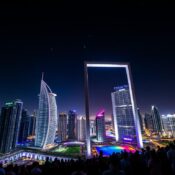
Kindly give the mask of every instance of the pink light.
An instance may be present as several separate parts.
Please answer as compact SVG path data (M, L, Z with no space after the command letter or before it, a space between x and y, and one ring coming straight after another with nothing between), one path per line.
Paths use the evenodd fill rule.
M98 112L96 116L99 117L103 117L105 112L105 110L103 109L99 112Z

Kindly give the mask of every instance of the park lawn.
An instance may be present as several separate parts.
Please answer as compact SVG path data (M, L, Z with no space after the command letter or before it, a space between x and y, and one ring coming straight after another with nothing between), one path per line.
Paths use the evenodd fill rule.
M54 150L53 151L53 152L58 153L64 154L65 155L80 154L80 146L72 146L68 147L58 148Z

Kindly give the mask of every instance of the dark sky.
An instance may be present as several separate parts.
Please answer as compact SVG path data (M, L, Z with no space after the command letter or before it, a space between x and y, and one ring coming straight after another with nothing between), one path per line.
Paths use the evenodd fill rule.
M119 0L117 4L71 4L67 3L51 4L42 3L38 4L27 3L23 4L1 4L0 9L0 107L4 102L18 98L22 99L25 107L31 111L38 106L38 95L40 86L41 72L45 72L45 80L51 88L53 92L57 93L58 111L67 111L72 108L77 110L79 113L83 113L84 109L83 88L83 64L84 60L102 62L130 62L131 65L138 106L143 111L149 111L152 104L156 105L160 109L161 113L171 113L175 112L175 80L174 76L175 70L175 19L174 8L172 4L151 4L141 1L138 3L123 3ZM96 104L109 107L111 104L98 104L102 101L105 101L106 92L103 97L98 95L99 83L92 85L94 91L92 104ZM112 83L110 87L110 79L118 75L113 76L109 72L110 78L105 77L103 86L100 91L113 90ZM94 73L93 79L100 77ZM105 75L105 71L101 74Z

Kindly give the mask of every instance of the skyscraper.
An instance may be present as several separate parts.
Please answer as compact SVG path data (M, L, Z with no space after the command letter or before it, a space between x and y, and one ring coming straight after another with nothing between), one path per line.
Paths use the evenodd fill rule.
M17 143L19 131L20 125L21 117L23 102L20 100L15 100L17 101L5 103L5 106L3 107L1 111L0 122L0 152L3 153L7 153L15 149Z
M97 113L96 118L96 135L97 141L102 142L106 141L105 140L106 133L105 132L105 117L104 112L105 114L104 110L101 110L101 111Z
M145 123L145 127L148 131L149 129L149 132L154 132L154 126L153 119L151 114L145 113L144 121Z
M43 149L47 148L48 145L53 144L54 144L54 142L57 126L57 109L56 98L56 94L52 93L52 92L49 86L44 82L43 78L42 77L41 83L39 99L39 105L38 114L36 120L36 133L35 146L39 147Z
M73 140L76 139L75 134L75 123L76 117L77 115L75 110L70 110L68 114L68 138L69 140Z
M95 120L90 120L90 136L92 136L96 135L96 124Z
M153 128L154 132L161 133L163 129L161 117L159 113L158 108L154 106L152 106L151 109L151 113L153 121Z
M140 124L140 128L142 133L144 132L143 121L142 115L139 108L136 110L138 111L138 115Z
M85 141L86 137L86 118L83 116L77 116L76 119L76 137L78 141Z
M124 86L115 87L115 92L111 93L112 101L113 112L114 122L114 127L117 140L117 141L126 143L125 142L135 145L139 145L140 142L137 134L138 133L140 132L140 125L138 125L135 123L140 121L136 112L136 116L134 114L136 109L134 109L133 105L132 107L131 96L128 85L124 85ZM134 117L138 117L135 120Z
M36 121L36 112L33 113L33 114L29 116L29 134L27 135L31 136L35 135Z
M58 135L60 139L61 143L62 142L67 140L67 115L65 113L61 113L59 114L58 123Z
M172 137L175 138L175 114L172 115L170 114L166 115L162 115L162 119L164 132L165 132L168 137Z
M22 110L22 114L20 126L18 138L18 143L24 143L29 135L29 118L28 111L26 110Z

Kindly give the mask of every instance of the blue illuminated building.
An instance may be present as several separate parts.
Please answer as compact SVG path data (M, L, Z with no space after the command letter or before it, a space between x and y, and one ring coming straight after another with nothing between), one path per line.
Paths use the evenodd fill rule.
M54 144L55 137L57 126L57 109L56 98L56 94L52 93L52 92L49 86L44 82L43 78L42 77L41 83L39 99L39 105L38 114L36 118L36 133L35 146L43 149L47 148L47 146Z
M15 100L17 101L5 103L5 105L6 106L2 107L0 119L0 152L3 153L8 153L14 150L16 147L18 139L19 130L20 126L21 116L23 104L24 103L20 100Z
M137 132L136 130L141 128L137 128L137 127L134 120L134 113L132 104L131 99L129 88L127 85L125 85L123 86L115 87L115 92L111 93L112 99L113 114L114 120L113 118L114 123L114 127L117 135L117 141L124 143L128 143L130 144L137 145ZM138 120L140 119L138 118L137 118Z
M105 117L104 112L105 114L104 110L101 110L96 116L96 137L98 142L104 142L105 140L105 135L106 137L105 130Z

